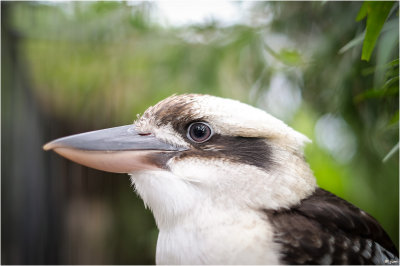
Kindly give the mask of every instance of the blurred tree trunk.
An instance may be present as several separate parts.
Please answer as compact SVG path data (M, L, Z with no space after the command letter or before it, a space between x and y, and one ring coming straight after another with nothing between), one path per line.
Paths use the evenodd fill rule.
M56 203L52 186L54 182L49 184L48 179L49 174L45 167L49 163L46 159L41 147L45 138L45 117L40 111L32 93L23 64L19 50L22 37L9 25L13 6L7 2L1 2L2 25L2 95L1 99L2 115L1 123L2 129L1 137L2 145L1 149L2 153L1 173L2 179L1 193L2 199L2 222L1 226L2 246L2 264L56 264L58 260L58 246L59 240L56 233L61 225L60 213L54 204L63 204L59 201Z
M2 264L111 264L112 247L106 239L112 227L112 214L104 198L104 192L112 193L115 186L104 186L104 180L126 186L126 180L114 180L109 174L85 168L64 159L52 152L46 152L41 148L47 141L76 132L93 129L90 124L81 125L77 123L73 124L44 111L45 107L40 105L33 90L23 48L24 36L13 28L12 17L15 4L11 2L1 2L2 25L2 93L1 102L2 150L1 168L2 184L1 188L2 212L1 238L2 244Z

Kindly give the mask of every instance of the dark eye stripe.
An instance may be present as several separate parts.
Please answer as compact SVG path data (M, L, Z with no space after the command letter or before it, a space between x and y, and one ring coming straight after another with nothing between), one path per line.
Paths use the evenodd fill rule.
M256 166L268 170L275 163L272 155L271 148L265 140L260 138L250 138L230 136L220 135L216 133L208 141L203 144L194 145L196 148L179 153L177 160L189 157L196 157L212 159L219 159L228 160L239 163Z
M204 142L197 142L192 140L188 134L190 125L198 123L210 124L203 122L210 119L207 117L192 117L190 116L177 118L176 116L171 118L171 120L161 120L159 124L164 125L170 123L175 131L185 139L186 141L192 145L191 149L187 151L166 155L165 162L174 157L178 160L190 157L197 157L213 159L221 159L256 166L268 170L275 164L271 148L268 140L260 138L251 138L236 136L221 135L213 131L212 127L209 128L212 130L211 136Z

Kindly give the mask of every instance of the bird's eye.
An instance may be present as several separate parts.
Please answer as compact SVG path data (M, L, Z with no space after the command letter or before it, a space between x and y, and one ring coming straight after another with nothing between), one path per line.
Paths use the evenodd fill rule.
M210 139L213 133L212 129L207 123L203 122L195 122L190 125L188 129L187 136L189 139L197 143L202 143Z

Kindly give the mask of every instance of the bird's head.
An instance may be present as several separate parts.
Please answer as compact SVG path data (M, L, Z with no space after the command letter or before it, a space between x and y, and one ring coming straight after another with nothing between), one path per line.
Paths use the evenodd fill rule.
M112 172L129 173L137 191L153 212L159 226L167 226L175 221L177 217L195 211L207 202L225 208L229 206L273 209L289 207L312 193L316 186L314 177L303 155L303 144L309 141L307 137L294 130L281 121L261 110L237 101L207 95L187 94L170 97L147 109L143 115L132 125L90 132L59 139L44 145L45 150L53 149L62 156L89 167Z

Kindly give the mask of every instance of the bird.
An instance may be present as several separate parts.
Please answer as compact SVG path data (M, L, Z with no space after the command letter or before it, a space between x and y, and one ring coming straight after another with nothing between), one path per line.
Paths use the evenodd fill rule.
M128 174L137 193L152 212L159 231L156 252L156 264L371 264L398 263L398 250L380 224L370 215L343 199L319 187L313 173L305 159L304 146L311 141L307 137L265 111L236 100L201 94L184 94L171 96L148 108L133 124L88 132L57 139L44 145L44 150L53 150L60 155L82 165L104 171Z

